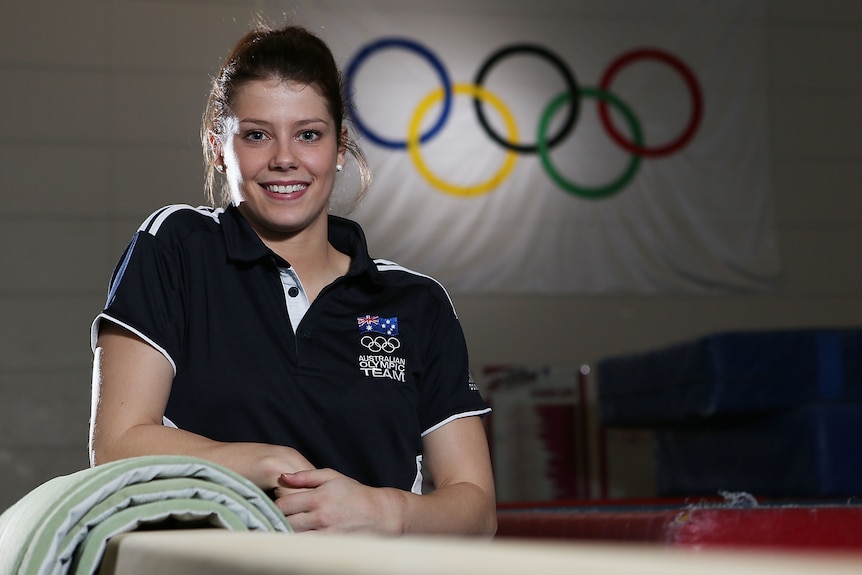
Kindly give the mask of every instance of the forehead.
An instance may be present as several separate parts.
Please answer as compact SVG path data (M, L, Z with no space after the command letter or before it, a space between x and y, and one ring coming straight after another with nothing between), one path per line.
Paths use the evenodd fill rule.
M233 111L239 120L250 118L264 119L274 121L280 119L317 119L327 121L332 121L326 101L316 86L287 81L269 80L251 80L237 87L233 100Z

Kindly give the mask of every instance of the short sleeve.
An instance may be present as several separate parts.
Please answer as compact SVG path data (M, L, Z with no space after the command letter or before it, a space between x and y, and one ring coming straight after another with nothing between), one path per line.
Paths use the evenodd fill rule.
M429 336L427 354L426 372L420 387L420 409L419 418L423 436L457 418L487 414L491 409L483 399L471 375L466 343L462 328L447 297L440 301L439 314L428 324L432 326Z
M130 242L112 275L105 307L93 323L91 337L94 350L100 321L109 320L131 331L162 353L177 371L175 360L181 347L184 319L184 296L181 258L177 252L146 231L138 231Z

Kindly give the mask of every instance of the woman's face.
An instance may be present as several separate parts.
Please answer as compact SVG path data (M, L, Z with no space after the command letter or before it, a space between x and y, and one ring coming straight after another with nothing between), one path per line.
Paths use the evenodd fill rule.
M301 232L312 226L325 226L328 202L333 188L337 163L343 163L344 150L340 143L342 138L328 109L325 100L313 86L273 80L256 80L245 83L237 89L233 104L234 116L229 119L222 152L232 199L257 233L265 239L276 239Z

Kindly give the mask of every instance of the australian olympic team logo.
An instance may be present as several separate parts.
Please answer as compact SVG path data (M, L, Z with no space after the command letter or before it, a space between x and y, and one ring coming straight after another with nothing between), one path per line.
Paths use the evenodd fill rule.
M361 344L374 354L382 351L388 354L391 354L400 347L400 342L396 337L375 336L363 335L360 341Z
M408 125L406 139L398 140L384 137L375 132L352 105L351 116L358 131L376 145L396 151L406 151L421 176L436 188L452 195L464 197L480 195L494 190L509 176L515 166L518 155L539 154L544 171L559 188L579 197L595 199L608 197L625 188L635 176L644 158L656 158L673 154L688 144L696 133L703 114L703 96L698 80L690 68L677 56L658 48L642 48L628 51L613 59L601 76L598 86L592 87L581 86L564 60L547 48L534 44L513 44L502 47L490 55L479 68L471 84L452 82L444 64L431 50L411 39L387 37L375 40L359 49L346 68L346 78L351 93L361 66L374 54L387 49L401 49L416 53L430 64L439 78L441 86L428 94L417 106ZM611 92L611 83L625 67L642 60L655 60L670 67L682 77L689 92L691 107L689 120L678 136L667 142L651 145L645 144L641 123L630 106ZM506 150L502 165L490 179L474 185L460 185L447 181L433 173L422 157L421 146L439 133L448 119L454 95L472 97L479 126L492 141ZM557 70L565 83L566 89L548 102L542 113L534 143L521 141L513 115L502 99L483 86L488 74L506 58L518 54L533 56L545 61ZM615 144L630 154L630 158L621 175L606 184L594 186L581 185L564 177L554 164L550 152L575 131L583 99L597 100L601 124ZM501 135L489 124L485 112L485 105L492 106L504 121L506 133ZM437 102L442 102L437 120L423 133L421 129L425 115ZM628 136L620 131L612 121L610 107L620 113L628 127ZM549 133L552 120L565 107L564 120L555 133Z
M360 344L369 351L369 354L360 355L358 359L359 369L367 377L390 379L402 383L406 381L406 363L405 358L393 355L402 346L399 338L398 321L397 317L386 318L375 315L366 315L357 319L360 335Z

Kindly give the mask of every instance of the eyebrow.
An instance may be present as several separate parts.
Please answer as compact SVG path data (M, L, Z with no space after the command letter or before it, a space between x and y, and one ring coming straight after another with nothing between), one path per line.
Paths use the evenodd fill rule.
M329 122L322 118L309 118L302 120L298 121L295 125L302 126L319 123L327 124L328 126ZM239 120L240 123L248 123L269 126L273 124L269 121L255 118L244 118Z

